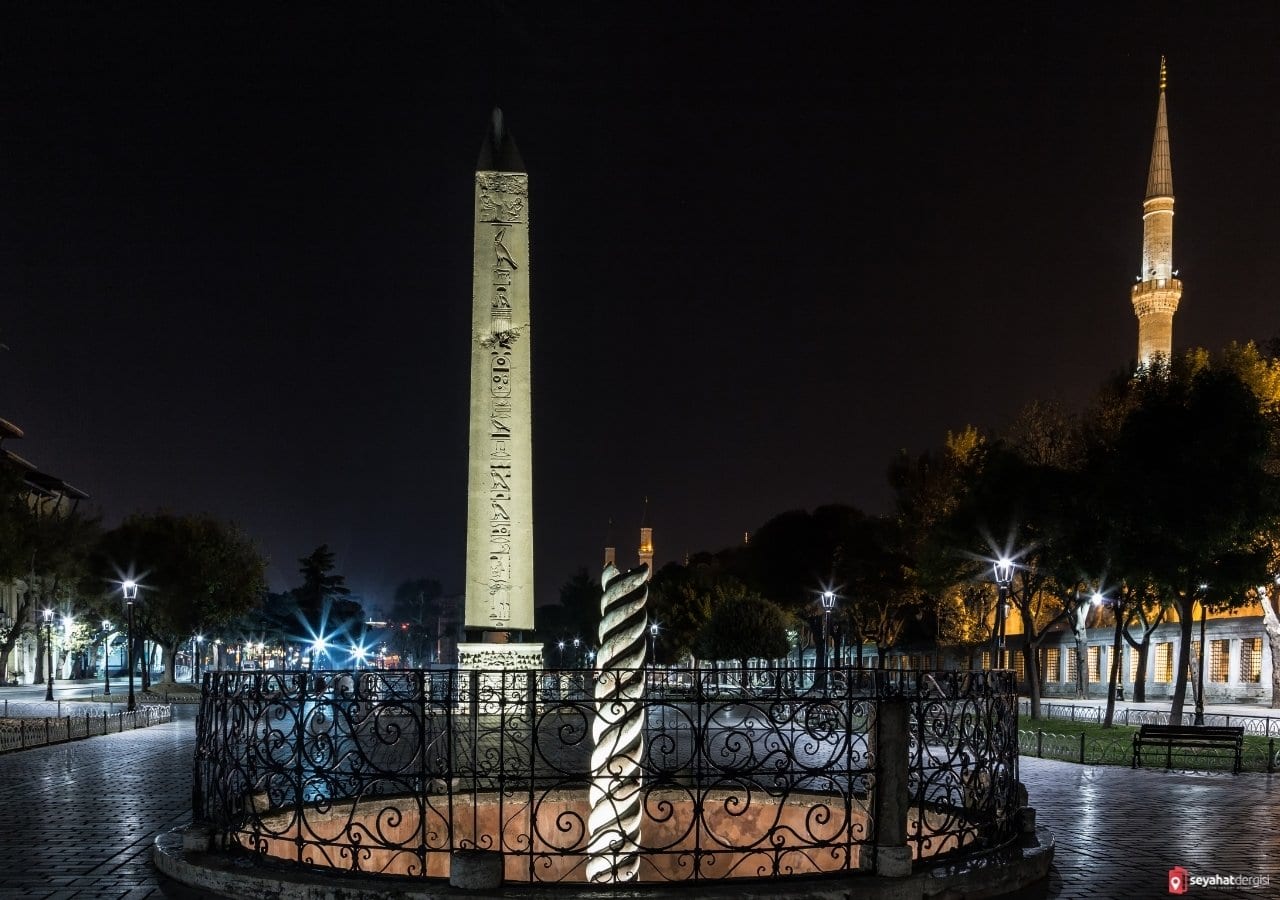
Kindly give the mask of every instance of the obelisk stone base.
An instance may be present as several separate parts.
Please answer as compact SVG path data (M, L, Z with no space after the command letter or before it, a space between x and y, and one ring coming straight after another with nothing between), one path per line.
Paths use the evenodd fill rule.
M534 699L531 695L543 670L543 643L510 643L464 642L458 644L458 669L461 676L460 681L459 707L464 710L470 706L477 714L492 715L514 712Z

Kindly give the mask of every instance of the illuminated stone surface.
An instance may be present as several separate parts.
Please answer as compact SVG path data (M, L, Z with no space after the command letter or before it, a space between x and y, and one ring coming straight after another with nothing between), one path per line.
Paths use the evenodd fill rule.
M475 192L467 554L465 600L465 626L493 631L528 630L534 627L529 275L530 271L528 181L516 146L503 123L501 110L495 110L477 165Z
M1165 63L1162 57L1157 116L1146 196L1143 205L1143 266L1140 279L1131 289L1131 298L1139 326L1138 362L1145 365L1157 356L1169 357L1172 349L1172 321L1182 293L1181 283L1175 276L1172 260L1172 246L1174 203L1165 95L1166 79Z

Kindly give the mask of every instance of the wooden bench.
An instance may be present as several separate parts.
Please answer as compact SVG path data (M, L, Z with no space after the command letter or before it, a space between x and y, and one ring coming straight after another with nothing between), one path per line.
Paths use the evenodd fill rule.
M1134 737L1132 768L1138 768L1141 764L1141 753L1144 746L1164 748L1166 752L1166 768L1172 768L1172 752L1174 748L1192 750L1232 751L1233 755L1233 774L1239 774L1242 764L1243 727L1231 726L1160 725L1144 724Z

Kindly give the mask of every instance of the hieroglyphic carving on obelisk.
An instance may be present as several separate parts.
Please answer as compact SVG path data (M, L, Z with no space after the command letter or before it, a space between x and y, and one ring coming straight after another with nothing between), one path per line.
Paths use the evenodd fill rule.
M469 473L465 627L493 631L531 630L534 624L529 281L530 277L528 181L516 146L505 128L500 110L495 110L477 165L475 188Z

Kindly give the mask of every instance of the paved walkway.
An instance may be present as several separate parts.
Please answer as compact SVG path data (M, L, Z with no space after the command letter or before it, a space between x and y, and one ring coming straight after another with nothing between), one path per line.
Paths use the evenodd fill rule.
M148 898L196 896L181 890L162 891L150 860L154 835L190 821L190 785L194 743L194 707L177 706L174 722L112 735L0 755L0 898Z
M1280 897L1280 774L1207 775L1088 766L1023 757L1020 766L1041 824L1054 832L1059 847L1049 882L1020 892L1016 898L1123 898L1127 900L1167 897L1167 870L1181 865L1192 875L1268 875L1270 888L1191 888L1187 897ZM149 863L153 836L189 821L194 708L178 706L171 724L0 756L0 898L180 898L190 900L200 896L159 878Z

